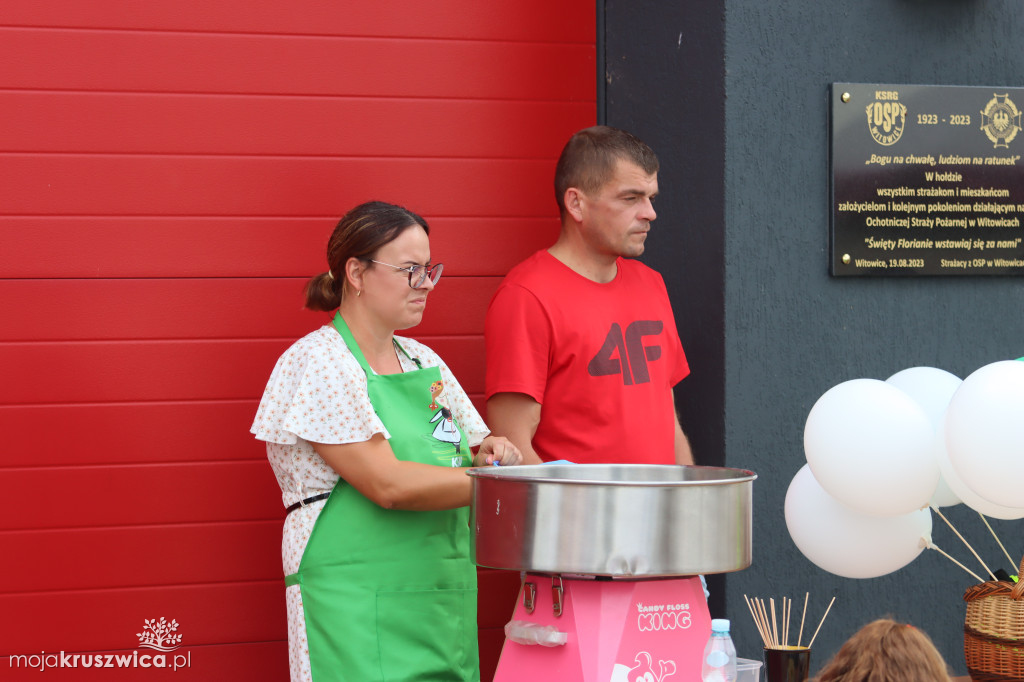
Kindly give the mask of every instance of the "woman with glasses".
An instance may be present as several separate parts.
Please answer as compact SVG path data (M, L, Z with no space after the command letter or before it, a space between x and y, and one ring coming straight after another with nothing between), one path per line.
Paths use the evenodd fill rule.
M468 559L470 483L464 467L520 464L522 455L507 439L487 436L488 429L445 363L429 347L395 333L417 325L444 267L431 261L427 221L400 206L372 201L354 208L341 219L327 244L328 271L311 279L306 288L306 308L321 311L337 310L331 323L295 342L277 361L251 431L267 444L268 457L281 488L287 513L282 542L288 616L291 680L478 680L476 569Z

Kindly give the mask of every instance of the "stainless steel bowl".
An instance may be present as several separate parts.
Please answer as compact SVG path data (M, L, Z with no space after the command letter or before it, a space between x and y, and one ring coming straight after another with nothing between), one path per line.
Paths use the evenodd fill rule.
M757 475L750 471L728 468L617 464L552 464L509 467L481 467L467 470L473 481L472 512L472 558L478 566L543 573L635 577L679 576L742 571L751 564L752 484Z

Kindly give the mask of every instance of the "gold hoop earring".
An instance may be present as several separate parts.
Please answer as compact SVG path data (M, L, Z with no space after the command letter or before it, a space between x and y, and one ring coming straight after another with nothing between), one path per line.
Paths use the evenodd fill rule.
M356 297L359 297L361 294L361 290L357 290L356 295Z

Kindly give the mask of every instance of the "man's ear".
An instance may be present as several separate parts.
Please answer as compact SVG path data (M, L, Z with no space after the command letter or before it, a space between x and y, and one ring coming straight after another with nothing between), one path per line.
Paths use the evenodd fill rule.
M567 213L577 222L582 222L583 218L583 207L584 197L582 191L575 187L571 187L566 190L563 201Z

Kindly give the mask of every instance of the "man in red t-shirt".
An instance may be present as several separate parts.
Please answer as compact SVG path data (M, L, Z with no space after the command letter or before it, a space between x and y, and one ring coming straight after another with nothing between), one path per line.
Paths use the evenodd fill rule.
M694 464L689 443L679 424L671 388L689 373L663 280L657 272L632 259L642 254L654 213L659 163L652 149L631 134L602 125L577 132L564 147L556 168L555 188L561 216L561 233L553 246L532 256L509 271L488 308L485 330L487 353L486 391L489 424L494 434L506 436L523 452L524 464L563 459L579 463L596 462Z

